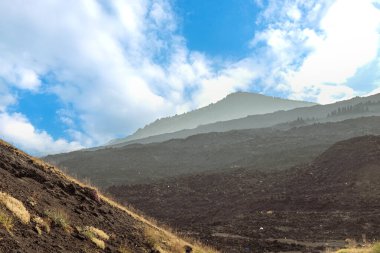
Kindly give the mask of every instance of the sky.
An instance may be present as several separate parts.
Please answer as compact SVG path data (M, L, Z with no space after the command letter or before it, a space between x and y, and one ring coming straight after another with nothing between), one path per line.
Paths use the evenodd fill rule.
M380 0L207 0L38 0L30 1L0 1L0 137L29 153L40 156L104 144L114 138L126 136L156 119L193 110L217 101L232 92L241 91L255 92L272 96L317 102L323 104L354 97L380 93Z

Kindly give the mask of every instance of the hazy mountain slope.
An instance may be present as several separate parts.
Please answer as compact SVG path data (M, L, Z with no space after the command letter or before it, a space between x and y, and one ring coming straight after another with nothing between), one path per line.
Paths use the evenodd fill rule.
M343 141L334 145L316 159L309 165L282 171L267 173L242 170L210 174L200 174L169 179L159 183L142 185L111 187L109 191L121 200L127 200L137 208L156 218L176 227L184 233L198 235L201 240L209 240L226 252L252 252L285 251L320 252L326 247L343 246L347 237L360 241L365 236L368 241L380 240L380 137L366 136Z
M214 123L200 126L194 129L184 130L172 133L159 135L114 145L119 146L135 143L144 143L161 142L172 139L183 138L202 133L231 131L232 130L261 128L270 127L288 122L294 121L300 118L311 123L322 122L334 122L352 118L355 118L369 116L380 116L380 94L367 97L358 97L348 100L326 105L317 105L309 107L298 108L286 111L282 111L261 115L253 115L238 119Z
M284 131L276 129L256 129L204 134L192 136L186 139L173 140L161 143L155 143L143 145L135 144L119 148L111 148L94 151L79 151L66 154L47 156L46 160L68 169L72 173L81 178L88 178L97 185L108 186L115 184L141 183L183 174L225 169L244 167L264 170L286 168L301 163L310 161L330 145L338 141L365 134L380 134L380 117L369 117L365 118L355 119L334 123L316 124L302 127L298 127Z
M186 243L180 239L162 229L156 227L141 217L122 207L118 207L100 194L94 189L72 180L52 166L25 154L5 143L0 140L0 252L7 253L15 252L30 253L51 252L64 253L73 252L77 253L115 252L154 253L152 252L183 253ZM191 246L201 252L212 252L195 246Z
M145 138L151 136L174 132L185 129L191 129L201 125L209 124L215 122L236 119L245 117L249 115L264 114L282 110L288 110L300 107L305 107L315 105L315 103L289 100L278 98L270 97L258 94L241 92L237 92L229 95L225 98L218 102L196 110L183 114L157 120L154 122L137 131L132 135L124 138L111 141L110 144L114 144L131 141L137 139Z

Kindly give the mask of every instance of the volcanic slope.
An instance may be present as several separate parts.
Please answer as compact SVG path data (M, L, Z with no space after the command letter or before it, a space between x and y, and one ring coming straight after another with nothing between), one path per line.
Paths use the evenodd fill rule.
M367 134L380 134L380 117L368 117L333 123L317 124L302 126L304 121L294 122L293 126L301 125L285 131L274 128L243 130L220 133L211 133L192 136L186 139L173 140L162 143L155 143L143 145L139 144L128 145L124 147L103 149L95 151L81 151L46 157L47 161L56 164L81 178L89 178L94 184L103 187L119 184L131 184L142 183L179 175L235 168L248 168L264 170L288 168L301 163L309 162L335 142L350 138Z
M122 201L126 199L137 208L161 221L179 229L182 233L197 236L201 241L210 242L224 252L275 252L282 251L323 252L327 248L344 247L344 240L350 238L360 241L364 238L369 241L380 240L380 136L365 136L339 142L320 155L311 164L282 171L266 173L241 170L211 174L201 174L170 179L154 184L127 186L113 186L108 191Z
M149 137L126 141L111 146L121 146L134 143L140 143L142 144L166 141L172 139L181 139L198 134L214 132L224 132L234 130L263 128L272 127L276 125L294 121L298 119L303 119L307 124L333 122L356 118L372 116L380 116L380 94L376 94L368 97L356 97L349 100L344 100L331 104L302 107L290 110L285 110L259 115L250 115L246 117L237 119L224 121L201 125L193 129L185 129L175 132L157 135Z
M37 159L29 156L4 142L0 141L0 252L4 253L19 252L27 253L48 252L84 252L120 252L147 253L168 252L184 253L186 246L192 247L195 252L214 252L214 251L189 244L167 231L160 228L138 215L104 197L94 189L69 178L56 168Z
M192 129L202 125L223 121L241 118L251 115L256 115L270 113L282 110L290 110L295 108L312 106L317 104L308 102L290 100L266 96L259 94L243 92L237 92L229 95L220 101L190 112L165 118L159 119L152 123L137 131L133 134L127 137L111 141L109 144L114 144L123 143L151 136L174 132L186 129Z

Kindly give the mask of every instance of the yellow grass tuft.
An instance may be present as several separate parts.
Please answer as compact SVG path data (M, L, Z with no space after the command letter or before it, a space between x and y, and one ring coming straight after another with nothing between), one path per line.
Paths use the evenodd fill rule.
M35 227L39 234L42 234L42 231L45 231L46 233L50 233L50 225L44 220L40 217L37 216L32 219L32 220L35 224Z
M103 241L109 240L109 236L103 231L97 228L90 226L85 226L84 228L78 227L77 228L78 231L88 239L95 244L98 248L103 249L105 249L105 242Z
M6 193L2 192L0 192L0 204L4 205L8 210L12 212L12 214L18 218L19 218L22 223L27 224L30 222L30 215L28 211L25 207L22 202L16 199L10 195Z
M103 231L97 228L91 226L87 226L83 229L92 233L97 237L103 240L109 240L109 238L110 238L108 234L107 234Z
M14 225L12 216L8 215L8 214L1 210L0 211L0 223L12 236L12 232L11 231Z
M89 239L99 248L104 250L105 248L105 242L102 240L95 237L89 237L91 238L87 238Z

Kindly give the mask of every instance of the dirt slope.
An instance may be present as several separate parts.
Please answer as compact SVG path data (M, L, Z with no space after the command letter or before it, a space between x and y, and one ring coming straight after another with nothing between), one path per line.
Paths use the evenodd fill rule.
M94 189L73 181L57 169L37 159L31 157L5 143L0 140L0 252L4 253L17 252L27 253L31 252L122 252L145 253L164 252L185 252L186 242L165 231L155 227L147 221L127 210L123 210L102 196ZM195 246L190 246L199 252L211 252Z
M127 200L136 207L159 220L162 220L186 234L194 235L206 242L211 242L223 252L262 252L266 251L281 252L294 251L321 252L326 248L343 246L346 238L380 240L380 136L366 136L352 139L335 144L307 166L297 167L288 170L268 173L248 171L240 169L233 172L226 172L179 177L149 185L111 187L109 191L121 200Z

